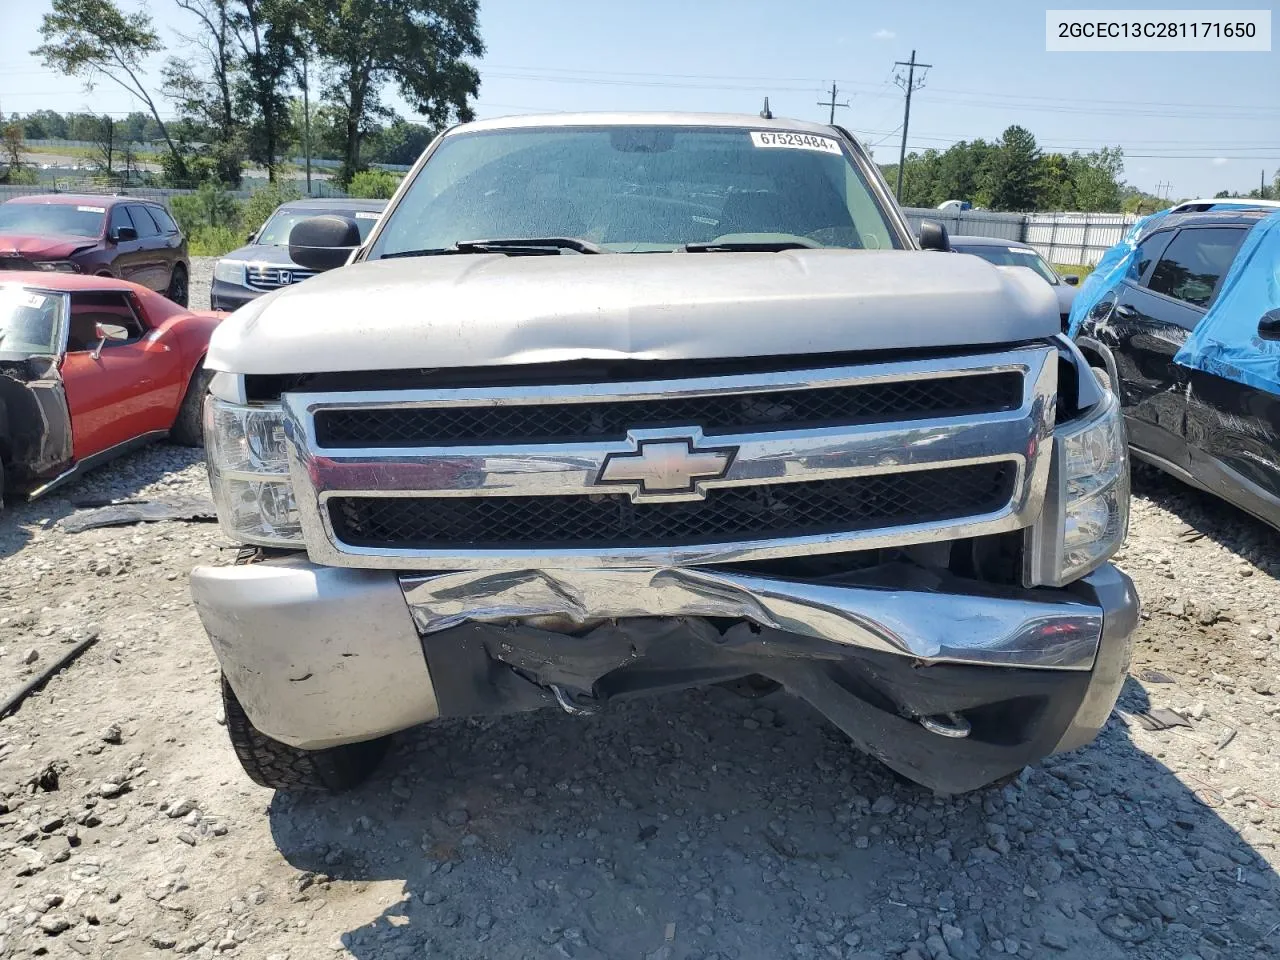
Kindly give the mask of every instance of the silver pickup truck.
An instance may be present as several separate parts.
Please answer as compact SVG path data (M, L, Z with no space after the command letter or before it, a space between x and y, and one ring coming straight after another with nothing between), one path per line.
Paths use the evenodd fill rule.
M943 793L971 790L1017 773L1028 762L1090 742L1109 715L1126 672L1138 605L1131 582L1107 562L1126 532L1129 493L1124 431L1115 400L1062 335L1053 291L1032 273L951 255L943 228L927 222L914 237L866 151L843 128L748 116L615 114L517 118L456 126L431 144L363 243L353 220L324 216L298 224L290 238L293 260L317 270L346 265L250 303L220 325L206 360L215 373L205 414L209 471L223 531L245 546L236 565L196 568L191 591L221 665L229 736L249 776L275 789L347 789L370 775L394 732L432 721L551 707L585 715L629 696L715 683L756 694L780 688L813 704L858 746L906 777Z

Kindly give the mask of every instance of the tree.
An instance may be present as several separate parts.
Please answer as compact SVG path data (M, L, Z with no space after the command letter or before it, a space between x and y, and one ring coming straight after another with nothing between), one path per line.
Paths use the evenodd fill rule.
M1101 212L1113 212L1121 209L1121 175L1124 169L1122 148L1105 147L1082 157L1076 152L1070 156L1076 187L1075 205L1073 209Z
M304 0L236 0L230 19L243 55L242 88L247 102L252 105L252 120L249 155L267 169L269 181L275 182L279 151L291 123L285 82L292 76L294 60L300 49L300 30L305 12Z
M146 103L170 152L174 169L185 177L185 164L161 117L156 104L138 73L146 57L164 48L147 12L139 12L126 15L110 0L52 0L52 11L43 15L41 34L45 42L33 52L42 56L45 65L69 75L84 78L87 89L91 89L99 77L107 77Z
M15 121L4 126L0 133L0 144L2 148L6 166L4 182L12 182L12 177L22 169L23 127L20 122Z
M184 125L193 137L206 143L197 166L204 162L211 166L216 179L234 186L240 185L246 147L241 125L238 121L234 90L241 66L229 0L176 0L177 6L195 18L199 27L193 35L179 34L184 41L195 48L196 57L171 57L162 70L165 96L175 103Z
M1006 129L984 176L985 185L990 194L990 206L993 210L1026 211L1035 209L1037 197L1037 175L1040 153L1033 135L1022 126L1012 125Z
M464 58L481 56L485 50L477 28L478 0L315 0L310 25L313 46L324 63L328 78L326 93L341 115L344 136L341 178L345 183L362 167L361 142L374 120L393 115L381 100L382 88L393 81L402 97L436 129L458 120L470 120L473 115L468 99L478 94L479 72Z
M94 153L92 158L95 165L99 171L104 173L109 177L114 175L114 160L116 144L116 124L109 115L103 115L99 120L98 133L94 140Z

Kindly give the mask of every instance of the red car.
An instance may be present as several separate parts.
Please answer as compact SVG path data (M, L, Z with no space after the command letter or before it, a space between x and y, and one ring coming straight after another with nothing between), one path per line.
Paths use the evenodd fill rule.
M0 489L37 496L92 467L147 442L165 437L189 446L202 444L202 406L210 375L201 368L209 339L223 314L194 313L141 286L111 278L37 272L0 272Z
M186 239L162 203L125 196L41 194L15 198L0 204L0 270L29 270L114 277L134 282L162 294L184 307L188 302L190 269Z

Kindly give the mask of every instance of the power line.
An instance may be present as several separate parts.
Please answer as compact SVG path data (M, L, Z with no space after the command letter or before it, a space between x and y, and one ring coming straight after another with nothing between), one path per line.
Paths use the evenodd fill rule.
M895 62L895 66L909 66L908 74L904 84L900 75L895 75L895 83L905 90L905 104L899 166L898 165L896 197L901 203L903 177L912 93L917 89L924 86L925 78L923 73L917 86L914 75L916 66L920 66L925 71L933 65L925 64L918 64L916 60L916 52L913 48L910 60L906 62Z
M834 81L831 86L830 101L819 101L816 105L823 106L828 106L830 109L829 124L833 126L835 117L834 112L836 107L848 108L850 104L846 101L841 103L836 101L838 89Z

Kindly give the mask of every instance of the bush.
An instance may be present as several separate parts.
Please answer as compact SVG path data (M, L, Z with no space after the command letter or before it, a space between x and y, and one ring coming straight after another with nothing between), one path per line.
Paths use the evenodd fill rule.
M379 199L390 199L403 178L386 170L371 169L357 172L352 178L347 187L347 191L350 197L356 198Z
M200 225L187 234L189 254L193 256L220 256L243 245L244 239L243 233L239 229L226 226L218 226Z
M170 207L175 219L183 232L190 236L203 227L238 227L241 219L241 204L218 183L207 182L201 185L195 193L170 197Z

